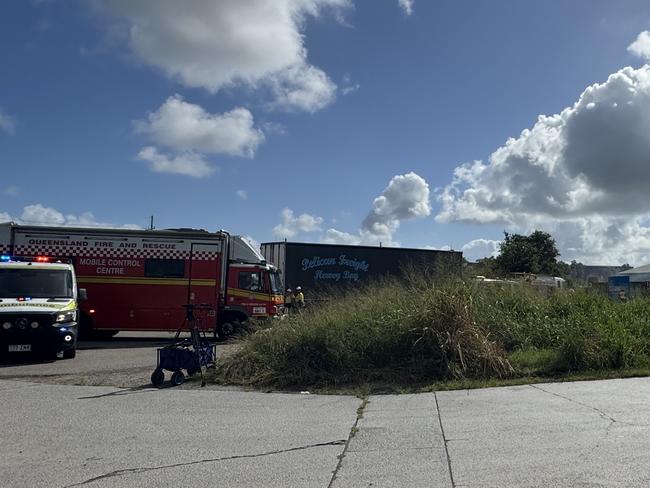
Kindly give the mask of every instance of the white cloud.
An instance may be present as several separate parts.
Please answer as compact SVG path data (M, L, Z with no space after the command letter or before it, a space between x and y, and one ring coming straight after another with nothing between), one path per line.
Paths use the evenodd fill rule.
M417 174L411 172L407 174L394 176L379 197L375 198L371 210L362 223L361 228L362 233L374 240L390 243L393 235L399 227L401 221L430 215L431 209L429 195L429 187L425 180Z
M237 197L243 200L246 200L248 197L247 192L244 190L237 190L236 193Z
M175 0L140 1L122 0L97 0L104 10L126 23L128 43L135 54L146 63L160 69L170 77L189 87L201 87L213 93L227 87L242 86L255 89L269 87L276 96L275 107L315 111L330 103L335 97L336 86L323 71L309 64L307 51L304 45L304 31L308 17L317 18L326 10L337 12L352 5L350 0L233 0L179 2Z
M322 240L328 243L363 244L379 244L396 246L400 244L392 239L398 229L401 221L430 215L431 211L429 186L425 180L417 174L411 172L406 174L394 176L380 196L374 199L371 209L363 221L357 234L352 234L329 228Z
M639 34L637 38L633 43L628 46L627 50L635 55L645 59L650 60L650 31L644 31Z
M361 84L357 83L354 83L351 78L349 74L345 73L343 77L341 91L344 96L351 94L359 90Z
M40 204L35 204L33 205L29 205L25 207L20 218L22 222L33 224L49 225L63 225L66 221L65 215L55 209L49 207L45 207Z
M15 124L13 118L7 114L0 110L0 131L2 131L9 135L13 135L15 132Z
M184 152L171 157L158 151L154 146L146 146L138 154L136 158L143 161L147 162L151 170L155 172L177 174L200 178L207 177L213 174L217 169L205 161L203 155L195 152L189 151Z
M323 218L304 213L296 217L291 209L285 208L281 211L282 222L273 228L273 232L276 237L281 238L291 238L301 232L306 233L320 231L323 222Z
M24 207L21 216L17 218L12 218L11 215L5 212L0 212L0 222L7 221L14 221L20 224L37 225L67 226L70 227L112 227L136 229L141 228L134 224L116 225L97 221L91 212L85 212L79 215L69 214L65 215L61 212L51 207L46 207L41 204L33 204Z
M271 84L275 100L269 107L291 111L295 109L302 110L313 113L327 106L335 99L337 87L322 70L312 66L299 65L287 69L283 77L271 80Z
M463 257L469 261L475 261L487 257L495 257L499 255L499 247L500 241L480 238L470 241L462 246L461 250L463 253Z
M400 7L407 16L410 16L413 12L414 4L414 0L398 0L399 5Z
M356 235L337 230L337 229L329 228L321 240L323 243L336 244L354 245L358 245L362 243L362 238L360 235Z
M537 228L551 232L555 236L563 259L578 259L590 264L619 264L624 261L643 262L648 260L650 229L643 224L650 218L650 111L650 67L644 66L638 69L627 67L611 75L605 82L588 87L575 104L552 116L541 116L533 127L522 132L519 137L510 139L492 154L487 162L478 161L457 167L452 181L438 196L443 206L435 219L444 222L500 223L515 232L529 232Z
M137 121L134 126L137 132L147 135L152 142L179 151L197 151L205 153L252 157L258 146L264 139L264 135L261 130L255 128L252 114L248 109L239 107L222 114L211 114L198 105L186 102L181 96L175 95L168 98L157 111L150 113L146 121Z
M426 245L421 247L423 249L432 250L451 251L452 249L452 247L448 245L438 246L430 245Z

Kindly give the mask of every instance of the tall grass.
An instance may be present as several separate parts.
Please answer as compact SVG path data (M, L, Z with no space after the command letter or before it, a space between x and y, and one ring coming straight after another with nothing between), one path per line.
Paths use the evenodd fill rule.
M286 388L320 387L378 382L390 382L411 385L450 379L502 378L525 374L550 374L591 369L631 368L647 364L650 353L650 301L639 300L621 304L586 292L560 293L545 297L525 287L491 287L479 284L450 281L434 286L427 278L410 275L407 282L385 281L372 284L342 296L332 295L328 301L278 323L270 329L259 331L246 337L236 351L220 360L216 369L219 382Z

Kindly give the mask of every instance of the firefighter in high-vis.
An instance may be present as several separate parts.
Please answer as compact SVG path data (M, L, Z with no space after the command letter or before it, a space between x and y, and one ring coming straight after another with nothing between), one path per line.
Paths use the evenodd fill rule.
M295 293L293 297L293 307L300 311L303 309L305 304L304 295L300 286L296 286Z
M293 294L291 289L290 288L286 290L285 295L285 303L284 305L286 313L290 313L292 312L293 304Z

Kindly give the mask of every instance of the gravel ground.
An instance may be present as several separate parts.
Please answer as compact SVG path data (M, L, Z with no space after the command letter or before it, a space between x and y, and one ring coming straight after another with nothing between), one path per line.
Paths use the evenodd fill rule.
M15 379L43 383L92 386L112 386L124 388L132 388L151 387L150 376L156 366L157 349L171 342L174 334L162 333L146 333L124 332L109 340L79 342L76 359L49 361L27 354L3 358L0 363L0 379ZM231 344L218 344L217 355L234 346ZM188 388L199 386L197 382L191 381L182 386Z

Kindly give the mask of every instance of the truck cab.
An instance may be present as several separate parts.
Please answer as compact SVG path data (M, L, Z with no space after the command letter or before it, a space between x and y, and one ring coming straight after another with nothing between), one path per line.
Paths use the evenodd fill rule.
M283 288L279 272L277 268L267 263L261 253L249 240L242 236L235 235L230 237L229 246L229 262L226 281L224 307L218 321L217 331L219 336L225 338L234 332L239 326L250 318L268 318L277 317L282 314L284 301Z
M52 260L46 257L28 258L13 258L9 256L0 256L0 354L10 354L24 352L32 352L52 358L61 357L67 359L75 357L76 353L79 314L78 299L85 299L85 290L78 290L73 265Z

